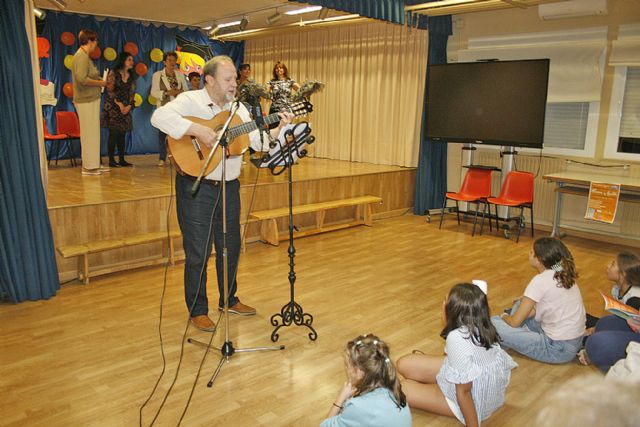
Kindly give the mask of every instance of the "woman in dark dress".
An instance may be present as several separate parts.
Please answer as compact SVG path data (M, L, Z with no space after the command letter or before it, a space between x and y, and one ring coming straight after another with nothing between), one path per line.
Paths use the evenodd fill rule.
M292 91L299 89L299 85L294 80L289 77L287 68L285 64L279 61L275 65L273 71L273 78L269 83L269 88L272 94L272 102L269 113L270 114L276 113L280 111L288 111L288 107L290 102ZM277 122L269 127L272 128L277 126Z
M109 166L114 167L131 166L131 163L127 162L124 157L125 153L125 136L127 132L132 130L132 115L131 111L134 105L135 85L135 74L131 71L133 67L134 63L132 55L126 52L122 52L117 57L113 69L108 74L107 79L106 94L103 105L102 122L102 127L106 127L109 131L108 144ZM115 162L115 149L117 145L119 156L119 162Z

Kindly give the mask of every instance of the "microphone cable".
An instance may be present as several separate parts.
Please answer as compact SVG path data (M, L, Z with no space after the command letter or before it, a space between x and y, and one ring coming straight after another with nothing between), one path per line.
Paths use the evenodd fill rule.
M149 402L155 393L160 382L163 377L166 370L166 359L164 349L164 344L162 334L163 306L167 283L168 267L171 261L168 259L164 267L164 274L163 285L161 293L159 312L158 334L162 360L162 367L161 372L156 381L150 393L139 409L139 425L142 427L142 422L143 410ZM166 216L166 223L167 239L171 240L170 231L170 225L171 209L173 205L174 188L173 181L173 168L170 161L170 172L169 176L170 186L170 190L169 203Z
M202 279L205 269L205 265L209 262L207 257L203 262L200 272L199 279L199 284L194 299L189 308L186 325L182 336L180 353L178 363L173 380L166 392L160 405L155 414L150 426L153 426L165 404L177 381L183 360L186 337L189 326L191 312L195 306L196 301L201 291L202 285ZM162 292L160 308L160 316L159 329L160 341L163 363L163 368L149 396L140 409L140 426L142 426L142 411L154 394L166 370L166 361L161 331L163 301L166 288L166 279L167 271L165 268L165 280ZM220 191L212 209L209 225L208 235L205 247L203 248L205 254L207 249L211 244L211 234L214 215L218 205L220 196ZM172 163L170 168L171 186L171 197L173 197L174 188L173 185L173 167ZM217 329L211 333L210 344L217 331ZM170 214L170 209L169 207L168 218ZM168 234L170 233L168 228Z

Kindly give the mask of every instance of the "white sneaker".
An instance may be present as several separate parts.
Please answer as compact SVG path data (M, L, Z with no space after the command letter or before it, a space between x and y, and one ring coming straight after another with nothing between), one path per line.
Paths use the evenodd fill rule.
M164 166L165 162L164 160L159 160L157 165L160 166Z
M110 167L108 166L103 166L101 165L98 169L100 173L107 173L111 172Z
M100 175L103 173L98 169L87 169L83 168L82 171L82 175L85 176L93 176Z

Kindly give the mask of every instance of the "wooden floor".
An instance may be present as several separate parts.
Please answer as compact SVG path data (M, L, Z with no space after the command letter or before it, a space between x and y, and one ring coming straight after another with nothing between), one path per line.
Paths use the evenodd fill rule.
M534 273L527 260L532 238L523 234L519 244L494 235L470 237L470 224L457 225L453 215L446 219L442 230L438 230L437 221L427 224L423 217L408 215L376 221L373 227L354 228L297 240L296 245L297 300L313 317L319 339L310 342L305 327L282 328L279 343L287 346L284 351L235 354L222 370L212 389L205 386L219 359L218 353L207 354L199 377L198 368L205 352L201 348L185 343L181 370L155 426L177 426L195 379L199 378L182 426L318 426L345 380L341 353L346 342L360 333L375 332L390 344L393 359L415 349L436 354L443 352L440 306L449 288L457 282L481 279L488 281L491 312L501 312L523 289ZM143 414L143 425L149 426L176 373L187 318L182 287L183 264L167 269L157 267L99 277L86 286L75 283L63 286L58 295L47 301L0 305L0 426L137 426L138 412L162 370L158 327L161 297L164 290L162 334L168 367L159 387ZM258 307L258 316L244 318L230 317L229 336L237 348L271 345L269 319L289 299L287 247L251 243L242 257L239 274L239 295L244 302ZM514 355L519 367L514 370L505 405L483 425L488 426L527 425L535 415L540 398L571 377L596 370L573 363L560 366L547 365ZM611 289L605 275L606 265L622 247L574 238L565 238L580 271L580 287L589 312L600 316L602 303L597 292ZM415 426L456 426L455 420L415 410L413 416ZM209 335L188 328L187 336L206 340ZM209 286L210 300L217 300L216 287ZM217 333L214 343L224 341L224 333Z

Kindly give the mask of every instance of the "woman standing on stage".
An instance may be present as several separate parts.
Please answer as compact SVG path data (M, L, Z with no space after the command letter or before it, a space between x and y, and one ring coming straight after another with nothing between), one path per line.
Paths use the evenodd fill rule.
M273 78L269 83L269 88L272 94L272 102L269 113L270 114L276 113L280 111L286 111L290 103L291 95L293 90L298 90L299 86L295 81L289 77L287 68L285 64L279 61L277 61L273 69Z
M125 136L127 132L132 130L132 115L131 111L134 105L135 86L135 75L131 71L134 63L133 56L127 52L121 52L116 59L113 70L108 73L107 80L107 89L103 107L102 122L102 127L107 127L109 132L108 143L109 167L116 167L131 166L131 163L127 162L124 157L125 153ZM119 156L119 162L115 162L115 149L117 145Z

